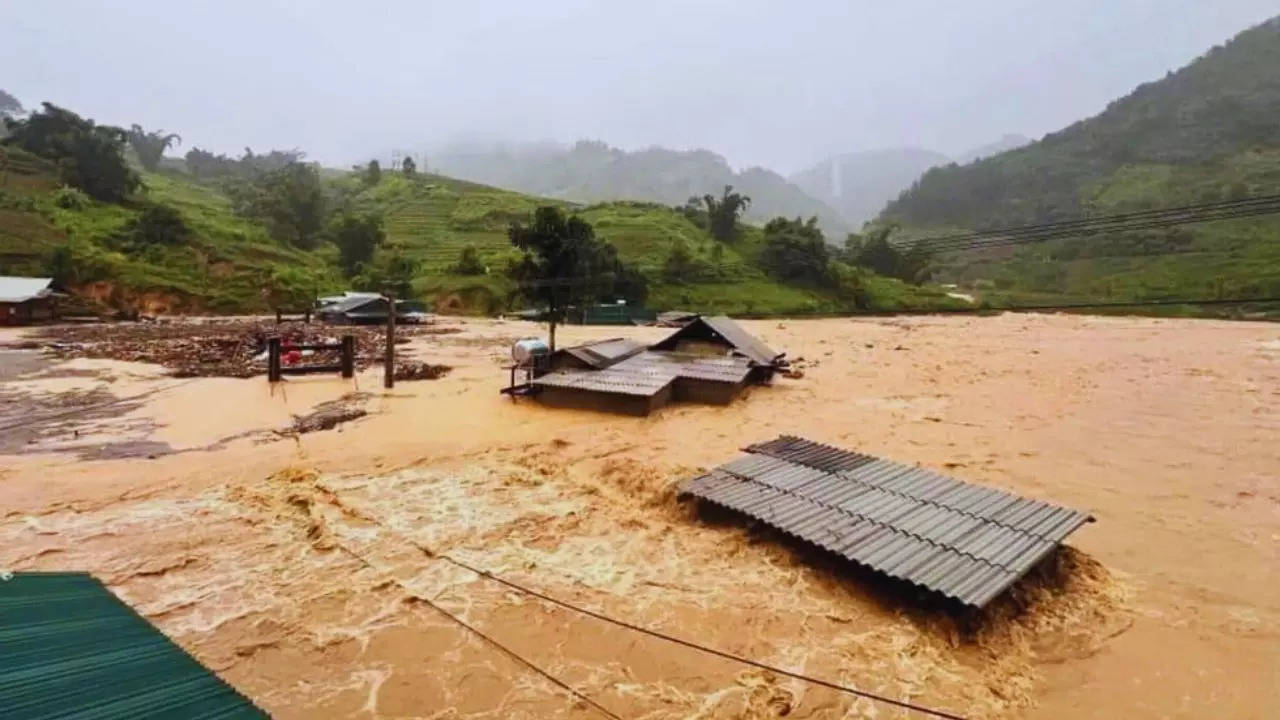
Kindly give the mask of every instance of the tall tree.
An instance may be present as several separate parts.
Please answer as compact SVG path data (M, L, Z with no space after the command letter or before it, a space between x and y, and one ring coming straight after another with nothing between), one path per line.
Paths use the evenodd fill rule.
M381 217L370 214L360 215L348 212L343 212L330 222L327 232L330 240L339 248L339 262L346 276L351 277L360 272L361 268L373 258L375 250L383 243L385 236Z
M70 111L44 102L41 108L23 119L5 118L4 123L10 135L1 141L58 163L62 182L81 189L96 199L109 202L119 202L137 190L141 183L137 173L130 169L124 158L125 131L118 127L99 125Z
M517 283L518 293L527 300L546 308L551 349L555 350L555 333L557 324L562 323L567 306L593 302L615 287L616 254L609 251L612 247L596 239L592 226L577 216L566 217L560 208L553 206L537 207L531 225L511 224L509 237L513 245L522 251L522 257L508 267L508 274Z
M878 274L918 284L929 279L929 267L934 255L923 243L916 243L904 252L889 242L889 238L898 226L894 223L872 226L863 235L851 234L847 237L843 257L848 264L867 268Z
M382 173L379 161L374 159L368 163L365 174L364 181L371 186L375 186L380 182Z
M163 130L146 132L139 124L133 124L127 134L128 140L138 157L143 167L149 171L153 171L157 168L165 150L172 145L181 145L182 141L181 137L174 133L165 134Z
M720 198L707 193L702 199L706 209L708 229L713 238L721 242L731 242L737 238L739 230L738 225L739 218L749 206L752 200L748 197L733 191L732 186L726 185Z
M817 224L817 217L812 217L806 222L798 218L791 220L782 217L769 221L764 228L764 246L760 254L760 262L776 277L786 282L813 285L823 285L829 282L829 253L822 233Z
M401 168L404 176L412 178L416 175L416 164L412 157L404 157Z
M318 243L326 216L327 203L318 171L314 165L294 161L274 171L259 173L251 182L228 182L223 189L232 200L233 210L241 215L258 219L266 223L273 237L303 249L313 249Z

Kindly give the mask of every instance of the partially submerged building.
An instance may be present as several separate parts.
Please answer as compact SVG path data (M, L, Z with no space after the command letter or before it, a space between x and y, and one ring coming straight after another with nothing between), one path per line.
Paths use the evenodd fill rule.
M725 405L731 402L747 385L768 383L776 371L786 366L783 353L777 353L725 316L699 317L652 347L632 340L616 338L559 349L535 372L526 384L505 389L509 394L533 396L546 405L644 415L675 400Z
M862 566L935 592L972 607L984 607L1046 558L1068 535L1095 518L1085 512L965 482L914 466L905 465L791 436L747 446L744 455L684 482L680 493L741 513Z
M56 298L59 294L52 278L39 278L12 276L0 276L0 326L9 325L25 325L38 322L56 319Z

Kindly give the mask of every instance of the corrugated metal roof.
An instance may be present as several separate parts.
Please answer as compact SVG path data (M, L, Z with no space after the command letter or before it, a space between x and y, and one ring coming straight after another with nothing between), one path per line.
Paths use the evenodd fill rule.
M747 454L686 482L681 491L756 518L804 540L886 574L932 589L969 605L981 607L1008 588L1073 531L1092 518L1085 513L998 490L969 484L933 472L783 435L775 440L746 447Z
M643 351L599 370L564 370L546 374L533 379L532 384L537 385L636 395L653 395L678 378L684 378L716 382L737 383L745 381L752 367L746 359L727 356L706 356L694 354Z
M19 573L0 583L0 715L27 720L65 718L92 720L155 718L213 719L226 720L270 717L182 650L88 574L81 573Z
M782 355L768 347L763 342L746 331L734 321L726 316L698 316L666 338L650 347L655 350L676 350L679 341L714 336L722 340L735 351L758 365L767 366L775 365Z
M721 382L737 383L745 380L751 369L749 361L743 358L728 356L708 356L689 353L644 351L620 364L615 367L670 373L676 377Z
M638 342L622 338L611 339L563 348L562 352L569 354L591 367L597 369L604 369L641 352L645 349L644 345Z
M12 276L0 276L0 302L19 303L34 299L45 297L53 293L51 286L52 278L36 278Z
M758 364L765 365L773 364L782 355L769 347L756 337L747 332L733 320L723 315L716 316L705 316L700 319L709 326L731 344L739 352Z
M601 392L631 395L649 396L655 394L674 381L675 376L669 373L649 373L615 367L596 371L557 371L540 376L531 381L534 386L556 387Z

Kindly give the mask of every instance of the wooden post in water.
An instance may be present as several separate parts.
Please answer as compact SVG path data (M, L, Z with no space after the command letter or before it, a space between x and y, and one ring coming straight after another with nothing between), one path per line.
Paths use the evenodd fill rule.
M279 336L268 338L268 378L270 383L274 383L282 380L281 363L281 354L282 344Z
M344 335L341 339L341 374L344 379L351 379L354 375L354 337L351 335Z
M386 329L385 365L384 372L384 388L391 389L394 385L394 372L395 318L396 314L394 294L388 292L386 296L388 304L388 315Z

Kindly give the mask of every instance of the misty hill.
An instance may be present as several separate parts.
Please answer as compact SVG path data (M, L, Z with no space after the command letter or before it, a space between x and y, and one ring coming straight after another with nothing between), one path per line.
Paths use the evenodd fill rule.
M934 168L884 211L884 217L915 225L986 228L1075 218L1091 208L1091 199L1120 172L1132 173L1196 166L1215 173L1214 165L1256 148L1280 148L1280 17L1245 31L1163 79L1143 85L1107 107L1101 114L1074 124L1029 145L966 165ZM1204 201L1222 199L1222 187L1197 198ZM1150 197L1155 203L1177 198Z
M838 155L791 176L792 183L836 209L852 227L857 228L877 215L889 201L895 198L930 168L951 162L950 158L938 152L917 148L897 148Z
M966 165L933 168L885 209L881 219L901 222L906 233L920 236L963 229L991 229L1280 193L1280 17L1249 29L1160 80L1144 84L1100 113L1026 146ZM1104 300L1262 297L1280 295L1280 217L1269 216L1056 240L1011 248L954 254L938 259L935 279L986 285L1014 298Z
M807 218L815 215L830 238L840 239L848 227L841 214L771 170L755 167L736 173L723 157L706 150L680 151L657 148L628 152L596 141L581 141L569 147L546 144L506 146L456 146L445 148L431 155L431 168L456 177L536 195L586 203L619 200L647 201L680 206L690 197L717 194L728 184L753 199L745 218L760 223L778 216Z
M0 190L0 274L51 275L77 295L83 310L121 309L153 313L188 312L262 312L275 307L298 308L319 294L351 288L352 280L343 278L338 249L326 239L309 251L277 239L269 226L238 211L235 177L203 180L190 174L182 161L165 162L157 172L137 169L145 186L137 196L118 203L95 200L64 186L57 164L15 148L4 148L4 183ZM380 266L389 257L404 257L413 264L412 290L444 311L471 313L500 312L511 308L513 285L504 272L507 262L519 255L506 236L510 221L527 221L538 205L568 204L434 174L386 172L372 185L357 173L325 170L323 188L332 205L381 217L386 236L370 262ZM682 212L660 204L616 201L575 208L575 212L592 224L598 237L614 245L621 259L647 277L650 308L739 313L788 313L833 312L852 308L849 300L826 288L785 284L767 273L760 262L762 229L747 225L733 244L720 244ZM951 303L940 291L864 273L866 308L935 307ZM132 240L139 222L156 206L171 209L181 226L180 237L142 245ZM685 264L704 267L706 274L694 280L670 281L663 269L677 245L686 255ZM463 275L455 269L465 249L472 249L485 271Z
M955 163L959 165L965 165L980 159L989 157L1024 146L1032 142L1031 138L1018 134L1006 134L994 142L970 149L956 158Z

